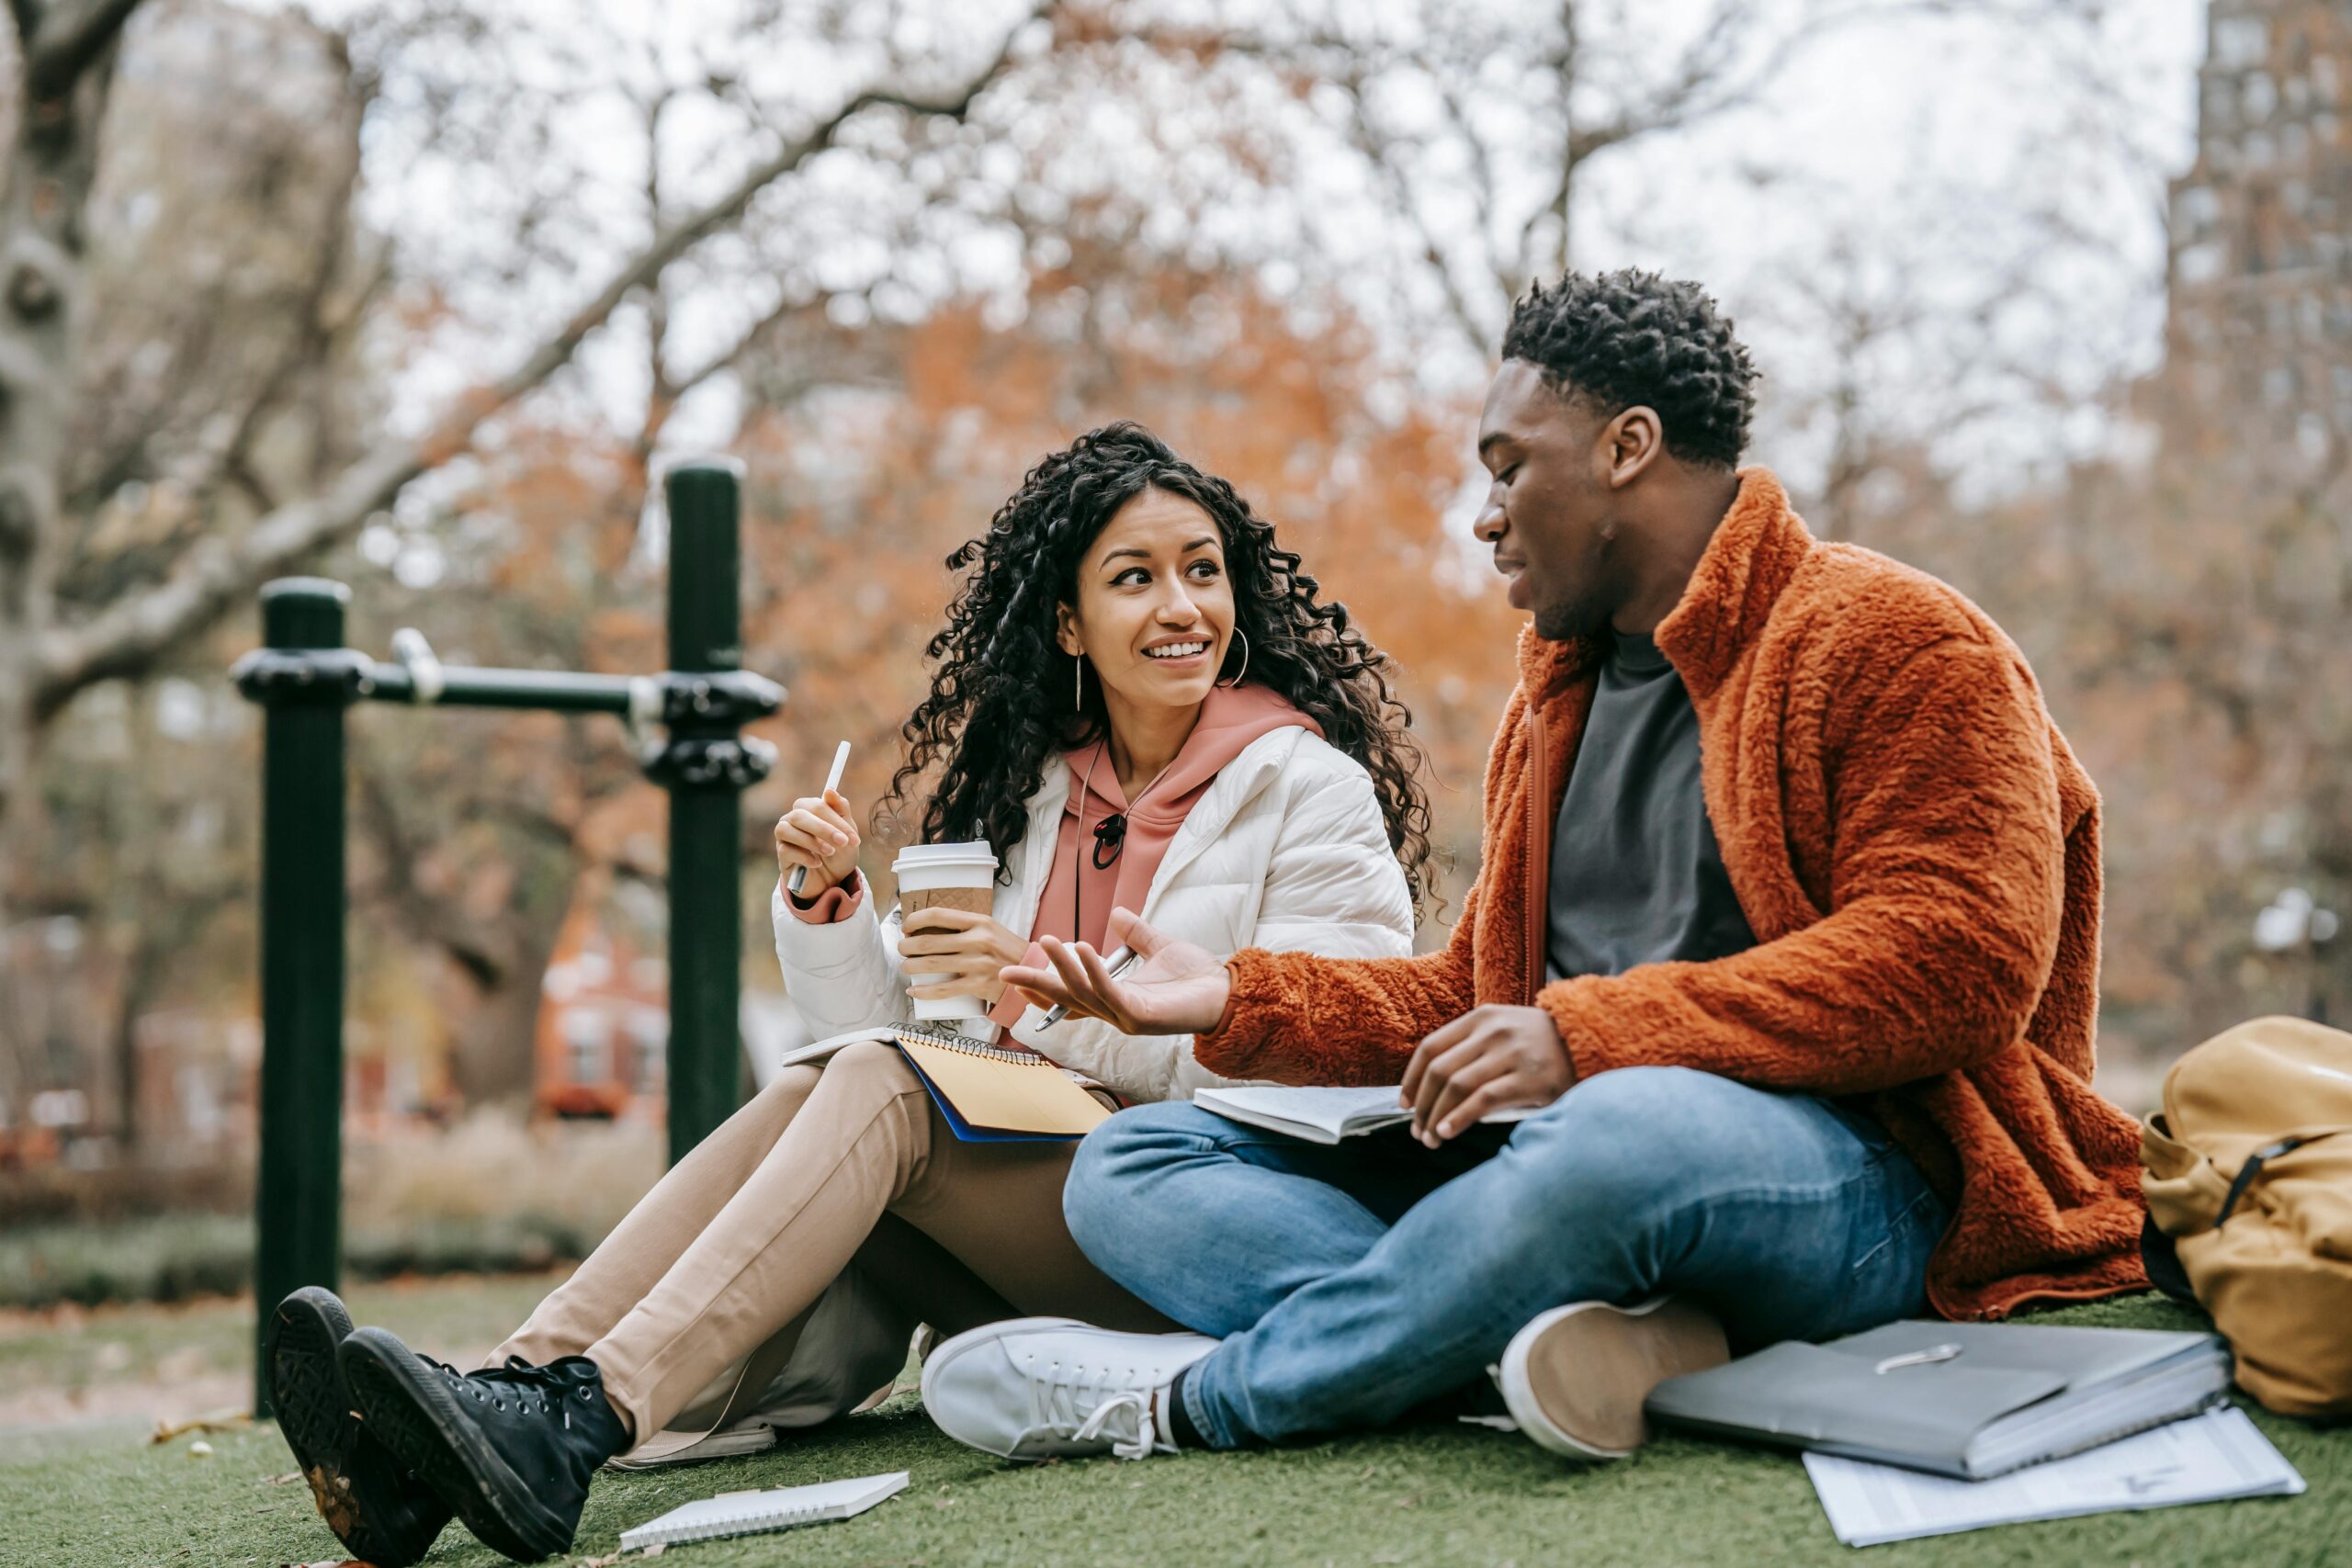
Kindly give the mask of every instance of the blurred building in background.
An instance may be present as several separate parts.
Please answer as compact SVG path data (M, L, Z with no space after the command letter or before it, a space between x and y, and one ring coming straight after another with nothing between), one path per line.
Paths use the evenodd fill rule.
M2201 423L2227 404L2245 412L2212 434L2213 443L2256 461L2289 460L2313 467L2339 462L2342 444L2352 437L2352 8L2339 0L2213 0L2199 85L2196 164L2171 188L2170 362Z
M650 951L599 918L595 901L581 900L570 911L544 975L535 1044L533 1101L538 1112L567 1118L616 1118L629 1114L660 1122L663 1117L667 1033L667 963L658 944Z

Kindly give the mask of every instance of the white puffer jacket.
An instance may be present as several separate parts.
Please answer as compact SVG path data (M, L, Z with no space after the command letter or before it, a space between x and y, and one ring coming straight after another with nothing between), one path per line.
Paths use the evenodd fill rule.
M1411 952L1413 916L1404 874L1389 846L1370 776L1361 764L1303 728L1286 726L1257 738L1220 771L1185 817L1157 870L1139 915L1167 934L1224 955L1251 946L1347 957L1403 957ZM780 883L772 900L777 951L788 994L818 1037L912 1020L899 955L899 913L877 921L870 896L854 918L823 926L803 921L787 909ZM1227 1082L1196 1065L1191 1035L1128 1036L1099 1020L1069 1019L1041 1032L1042 1011L1032 1007L1010 1032L1134 1100L1184 1099L1197 1087ZM1015 933L1031 933L1069 790L1069 771L1057 761L1028 804L1029 828L1010 855L1012 875L995 887L992 918Z

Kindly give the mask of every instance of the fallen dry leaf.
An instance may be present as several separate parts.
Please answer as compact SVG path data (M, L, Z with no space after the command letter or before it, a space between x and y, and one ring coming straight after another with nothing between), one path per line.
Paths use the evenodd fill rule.
M175 1423L158 1420L150 1438L151 1444L164 1444L190 1432L209 1432L233 1430L250 1427L254 1421L250 1410L232 1410L220 1411Z

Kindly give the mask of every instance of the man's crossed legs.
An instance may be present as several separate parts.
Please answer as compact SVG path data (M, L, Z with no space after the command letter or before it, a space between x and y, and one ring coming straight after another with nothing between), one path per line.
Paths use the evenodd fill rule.
M1224 1449L1385 1424L1478 1380L1532 1319L1574 1303L1631 1304L1667 1295L1713 1315L1736 1346L1832 1337L1923 1311L1925 1270L1946 1215L1917 1168L1871 1121L1811 1097L1770 1093L1689 1069L1639 1067L1597 1075L1512 1129L1499 1150L1480 1160L1475 1138L1434 1153L1389 1134L1327 1148L1257 1130L1182 1103L1132 1109L1100 1127L1082 1146L1064 1195L1070 1231L1096 1265L1152 1306L1212 1337L1116 1336L1035 1320L979 1329L941 1347L925 1368L925 1403L950 1434L1015 1457L1166 1447L1189 1439Z

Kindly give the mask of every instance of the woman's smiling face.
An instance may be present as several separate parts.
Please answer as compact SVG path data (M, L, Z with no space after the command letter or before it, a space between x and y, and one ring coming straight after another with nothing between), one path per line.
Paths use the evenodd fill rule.
M1204 702L1222 666L1234 622L1234 603L1219 532L1212 517L1193 501L1148 487L1125 502L1091 543L1079 565L1075 603L1059 606L1057 640L1064 651L1085 656L1110 697L1140 705L1189 708Z

